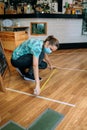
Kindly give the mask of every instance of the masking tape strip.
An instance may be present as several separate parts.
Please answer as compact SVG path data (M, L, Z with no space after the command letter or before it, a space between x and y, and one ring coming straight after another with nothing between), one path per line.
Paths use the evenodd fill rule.
M58 69L54 69L52 73L51 73L49 77L42 86L41 88L41 92L43 90L50 79L56 71Z
M34 97L45 100L57 103L70 106L73 107L77 106L76 105L68 103L69 102L64 102L57 100L45 97L41 96L36 96L33 94L28 93L21 91L10 88L6 88L6 90L13 92L19 93L20 94L24 94L25 95Z

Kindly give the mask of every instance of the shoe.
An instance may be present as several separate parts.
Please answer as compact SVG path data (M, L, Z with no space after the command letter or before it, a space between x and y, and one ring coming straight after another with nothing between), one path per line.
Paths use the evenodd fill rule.
M34 75L25 75L24 78L25 80L30 81L35 81ZM40 76L39 78L40 82L42 79Z
M42 61L39 65L39 69L46 69L47 67L47 63L44 61Z
M21 71L20 69L16 68L17 72L22 76L24 76L24 75Z

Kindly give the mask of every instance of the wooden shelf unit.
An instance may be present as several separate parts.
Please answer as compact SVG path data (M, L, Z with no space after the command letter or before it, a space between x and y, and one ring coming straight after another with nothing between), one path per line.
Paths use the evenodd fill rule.
M4 49L12 51L19 45L24 41L28 39L29 37L27 32L25 31L14 31L16 32L8 31L1 31L0 34L0 38L1 38Z

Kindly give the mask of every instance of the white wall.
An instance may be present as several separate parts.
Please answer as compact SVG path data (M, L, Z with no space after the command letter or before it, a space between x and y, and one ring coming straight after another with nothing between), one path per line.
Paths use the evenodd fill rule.
M87 35L83 35L81 34L82 26L82 19L71 19L65 18L67 19L62 18L64 19L60 18L59 19L57 18L52 19L50 18L33 18L29 19L31 18L27 19L26 18L22 19L17 19L17 21L20 22L21 27L22 26L29 26L30 28L30 22L47 22L47 35L45 36L40 36L41 39L43 39L47 37L49 35L53 35L59 39L60 43L74 43L83 42L87 42ZM33 36L29 34L30 37L35 37L37 36ZM15 20L13 20L15 23L16 18ZM39 36L38 37L39 39Z
M53 18L55 19L51 18L31 18L27 19L29 18L26 18L22 19L12 19L13 21L13 23L15 23L19 22L20 24L20 26L28 26L30 27L30 22L47 22L47 35L43 36L38 36L38 39L39 38L44 39L49 35L53 35L59 39L60 43L73 43L86 42L87 44L87 35L83 35L81 34L82 30L82 19L75 19L65 18L67 19L61 18ZM30 34L30 28L29 29L29 37L37 37L37 36L34 36ZM0 22L1 23L2 23L1 19Z

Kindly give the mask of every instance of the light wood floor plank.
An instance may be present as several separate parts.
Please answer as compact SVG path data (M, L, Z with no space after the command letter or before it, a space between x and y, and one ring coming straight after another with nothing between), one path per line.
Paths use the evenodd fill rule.
M51 78L40 95L44 97L49 98L63 102L65 102L76 105L75 106L75 107L68 106L60 103L53 102L38 98L19 93L13 92L7 90L6 93L0 92L0 126L1 126L7 122L7 121L12 120L27 128L45 109L49 108L53 109L58 112L64 114L65 116L61 123L60 123L56 129L57 130L87 130L87 49L69 49L64 50L60 50L49 56L52 61L58 68L54 75ZM7 55L10 68L11 72L11 76L9 76L9 71L6 75L4 80L5 84L5 87L32 94L34 89L35 83L29 82L30 81L25 81L18 73L15 69L16 68L12 67L10 62L11 52L6 51L6 55ZM44 69L46 70L40 70L40 75L43 79L41 82L41 87L44 83L49 77L52 71L48 69Z

